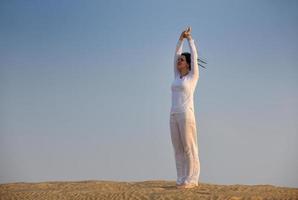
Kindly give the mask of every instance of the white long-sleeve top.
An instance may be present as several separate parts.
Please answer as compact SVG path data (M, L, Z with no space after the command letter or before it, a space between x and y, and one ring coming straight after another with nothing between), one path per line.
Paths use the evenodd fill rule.
M197 51L194 40L190 39L188 42L191 54L191 69L188 74L180 78L180 73L177 68L177 61L179 56L181 55L183 46L183 41L179 40L178 41L176 45L176 48L174 58L174 80L171 85L172 97L171 113L175 113L182 112L186 111L186 109L190 109L194 112L194 107L193 98L198 79L199 79L199 69L198 62L197 57L198 59Z

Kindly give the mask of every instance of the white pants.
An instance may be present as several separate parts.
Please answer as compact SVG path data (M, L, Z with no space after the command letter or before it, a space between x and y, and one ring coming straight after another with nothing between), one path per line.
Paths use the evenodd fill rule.
M199 152L197 141L197 134L195 114L192 109L188 109L184 112L178 113L170 113L170 125L171 139L174 150L176 167L177 173L177 177L176 184L187 183L198 183L200 173L200 169Z

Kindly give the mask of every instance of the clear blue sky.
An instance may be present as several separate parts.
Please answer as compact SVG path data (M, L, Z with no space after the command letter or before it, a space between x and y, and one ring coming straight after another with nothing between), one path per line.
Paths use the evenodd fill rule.
M169 113L171 101L170 85L173 78L173 58L175 46L181 31L189 24L193 29L193 37L197 45L199 56L208 62L207 69L200 68L200 77L195 94L195 110L197 118L198 138L201 166L200 181L205 183L228 184L270 184L298 187L298 93L298 25L298 2L293 0L231 1L137 1L32 1L0 1L0 182L67 180L115 180L134 181L154 179L175 180L176 174L174 157L169 128ZM184 42L184 51L188 51L188 43Z

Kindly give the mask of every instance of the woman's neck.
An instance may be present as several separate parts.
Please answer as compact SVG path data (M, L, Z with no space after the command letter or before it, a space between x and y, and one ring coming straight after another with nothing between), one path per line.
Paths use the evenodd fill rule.
M189 71L185 70L182 70L180 73L180 78L181 78L186 75L187 75Z

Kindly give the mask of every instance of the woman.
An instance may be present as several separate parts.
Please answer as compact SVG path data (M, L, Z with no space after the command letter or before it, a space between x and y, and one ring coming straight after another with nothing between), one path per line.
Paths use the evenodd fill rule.
M200 170L200 163L198 153L198 149L196 127L196 122L194 110L193 96L195 91L196 85L199 78L198 56L194 41L191 35L191 26L187 30L182 32L176 46L176 49L174 59L174 80L171 85L172 97L172 102L170 116L170 124L171 138L174 150L177 175L176 184L177 188L191 188L199 185L198 184ZM182 53L183 41L186 37L191 51L191 53L186 52Z

